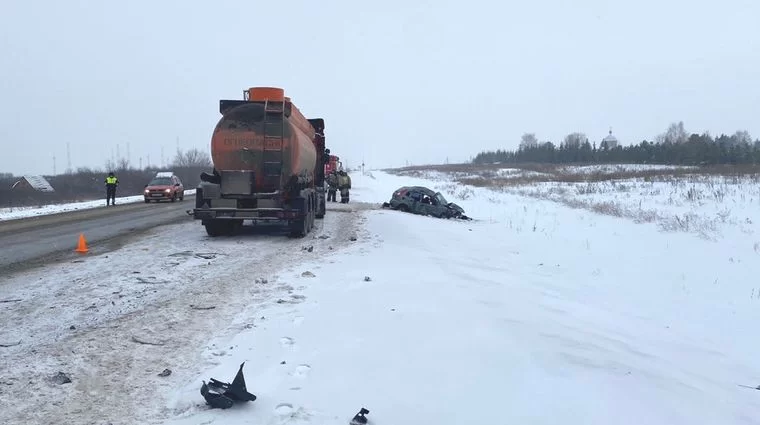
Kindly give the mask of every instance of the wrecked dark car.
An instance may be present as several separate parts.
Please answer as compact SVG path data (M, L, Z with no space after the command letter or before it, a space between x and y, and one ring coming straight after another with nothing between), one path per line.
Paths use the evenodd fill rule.
M452 218L472 220L464 214L464 210L457 204L448 202L440 192L435 192L426 187L418 186L405 186L395 190L390 201L382 204L383 208L387 208L415 214L432 216L438 218Z

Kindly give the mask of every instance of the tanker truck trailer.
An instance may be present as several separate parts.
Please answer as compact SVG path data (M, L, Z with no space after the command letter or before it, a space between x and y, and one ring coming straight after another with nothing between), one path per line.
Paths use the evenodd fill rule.
M276 222L289 228L291 235L301 237L310 232L317 218L323 218L325 213L324 165L329 156L325 152L324 119L306 119L289 97L284 96L284 89L271 87L253 87L243 92L243 100L220 100L221 118L214 129L211 140L212 173L202 173L196 194L196 205L193 211L194 218L201 221L210 237L233 234L247 221L258 222Z

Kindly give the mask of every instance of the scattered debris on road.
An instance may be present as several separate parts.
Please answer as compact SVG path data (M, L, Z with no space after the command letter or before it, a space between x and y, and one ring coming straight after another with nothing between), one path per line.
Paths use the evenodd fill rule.
M165 280L160 280L158 279L154 276L151 276L147 277L136 277L136 279L139 283L150 284L164 284L169 282Z
M365 276L364 279L365 282L370 282L371 280L372 279L368 276Z
M208 259L206 260L212 259L214 259L219 255L221 254L217 253L196 253L195 256L202 259Z
M236 401L241 402L256 401L256 396L248 392L243 373L243 369L245 362L243 362L231 384L219 381L211 377L208 384L204 380L200 391L207 403L213 408L219 408L223 409L230 408Z
M69 376L62 372L58 372L58 373L50 378L52 382L61 385L65 384L70 383L72 382Z
M0 347L5 348L16 346L21 344L21 343L20 339L18 342L12 343L0 343Z
M5 300L0 300L0 303L4 303L19 302L23 300L21 299L7 299Z
M190 250L186 250L167 255L170 257L190 257L194 256L198 258L205 259L215 259L217 256L225 254L214 252L203 252L195 253Z
M131 340L136 343L147 345L161 346L165 345L164 342L156 341L150 341L139 338L135 336L132 336Z
M306 271L301 274L302 277L315 277L315 274L309 271Z
M350 423L350 425L364 425L368 423L368 419L364 416L370 412L366 408L362 407L359 412L353 418Z
M192 309L199 310L211 310L216 308L216 306L203 306L195 305L191 304L190 306Z
M169 368L165 369L161 372L156 375L160 377L165 377L171 375L172 372Z

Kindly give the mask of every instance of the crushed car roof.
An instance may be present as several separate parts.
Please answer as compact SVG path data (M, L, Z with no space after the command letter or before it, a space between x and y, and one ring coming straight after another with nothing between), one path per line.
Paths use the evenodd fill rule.
M433 194L438 193L426 187L420 186L404 186L399 188L394 192L403 191L416 190Z

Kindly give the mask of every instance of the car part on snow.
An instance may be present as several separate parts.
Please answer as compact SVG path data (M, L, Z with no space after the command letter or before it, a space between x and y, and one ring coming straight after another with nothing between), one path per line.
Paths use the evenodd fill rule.
M351 419L350 425L364 425L368 423L368 419L364 416L370 412L366 408L362 407L360 411L356 414L352 420Z
M64 373L59 371L57 374L51 377L51 381L54 383L61 385L65 384L70 383L72 382L69 376Z
M760 385L756 386L756 387L740 384L738 384L738 386L751 389L760 390Z
M221 382L211 377L208 384L204 380L200 391L207 403L213 408L219 408L223 409L230 408L236 402L241 402L256 401L256 396L248 392L242 370L245 363L243 361L232 383Z

